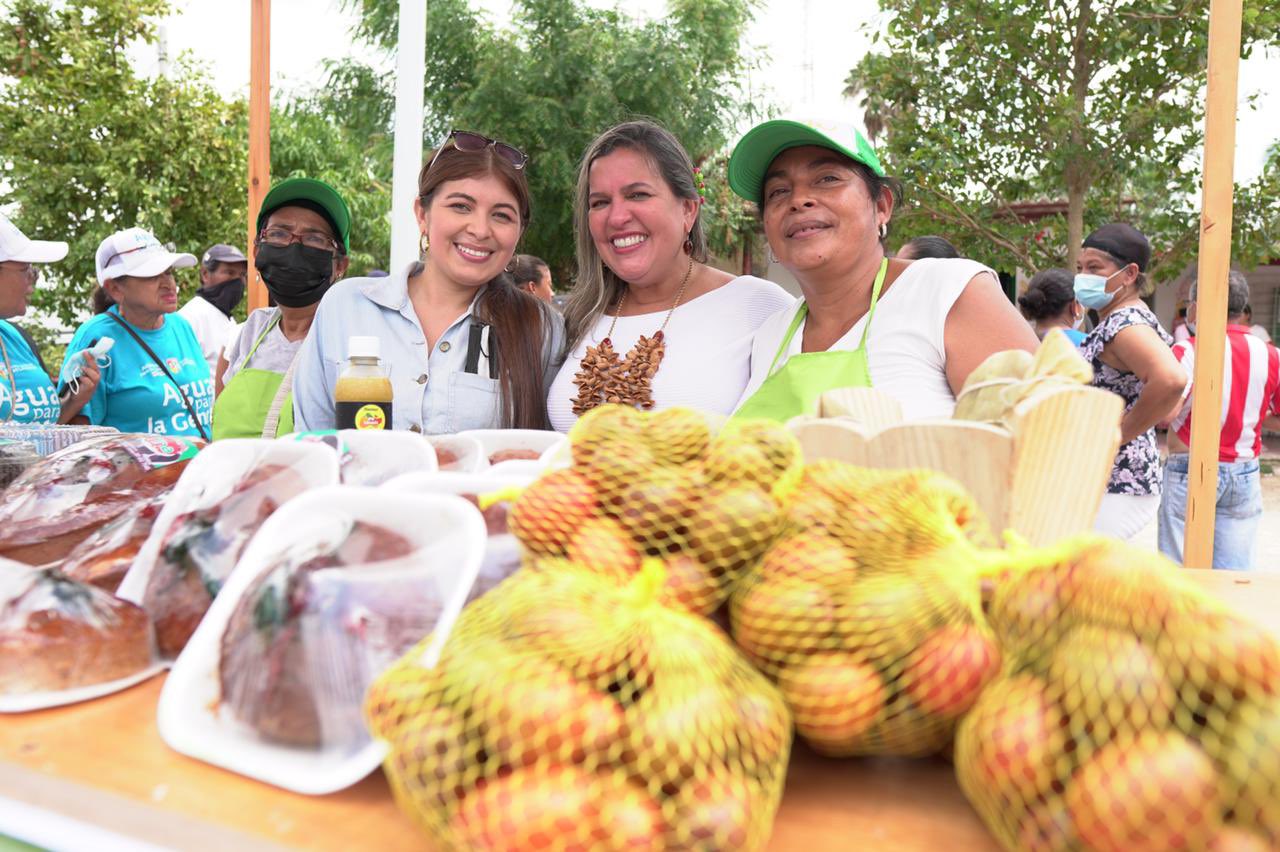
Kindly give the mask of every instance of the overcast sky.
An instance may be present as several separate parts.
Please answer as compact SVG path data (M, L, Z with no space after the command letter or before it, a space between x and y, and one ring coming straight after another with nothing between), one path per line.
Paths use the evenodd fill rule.
M881 19L876 0L772 0L762 3L748 38L749 45L768 53L764 68L751 76L752 87L785 113L817 115L832 120L860 123L860 113L855 104L841 97L844 79L870 42L862 24L878 26ZM342 12L336 0L272 0L272 83L277 89L297 89L321 81L323 60L368 53L368 49L352 43L349 31L352 17ZM204 63L219 89L228 95L247 93L249 68L249 1L240 0L174 0L175 13L164 24L170 55L186 50ZM1274 53L1242 64L1240 83L1241 100L1255 92L1263 93L1257 111L1241 110L1237 131L1236 180L1246 182L1260 173L1268 147L1280 139L1280 85L1280 54ZM595 5L620 7L635 15L663 14L664 0L634 0L622 5L594 0ZM497 22L507 16L509 0L477 0ZM154 74L157 60L154 50L136 52L139 68Z

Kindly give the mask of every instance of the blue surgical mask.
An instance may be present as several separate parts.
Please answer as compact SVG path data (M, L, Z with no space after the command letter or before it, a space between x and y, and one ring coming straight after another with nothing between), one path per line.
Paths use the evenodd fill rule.
M1109 276L1105 277L1097 274L1077 273L1074 279L1074 289L1076 300L1087 309L1102 310L1114 300L1115 293L1106 291L1106 283L1122 269Z

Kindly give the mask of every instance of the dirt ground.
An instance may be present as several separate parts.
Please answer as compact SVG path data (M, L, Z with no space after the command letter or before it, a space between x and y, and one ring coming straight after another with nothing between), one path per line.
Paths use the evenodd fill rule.
M1263 457L1263 473L1261 478L1264 512L1258 531L1255 564L1255 569L1261 571L1280 572L1280 456ZM1157 549L1157 525L1154 521L1140 534L1134 543ZM1273 470L1270 474L1266 473L1268 466Z

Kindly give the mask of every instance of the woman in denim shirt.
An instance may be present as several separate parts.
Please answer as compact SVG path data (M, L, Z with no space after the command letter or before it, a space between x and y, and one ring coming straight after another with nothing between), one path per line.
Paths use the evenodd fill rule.
M530 221L530 197L523 170L528 157L514 147L474 133L453 131L420 173L415 213L420 227L423 259L386 278L350 278L333 286L323 299L299 357L294 386L295 426L300 430L331 429L335 424L334 387L352 335L379 336L383 362L390 367L393 396L392 428L434 434L481 428L547 428L546 389L563 359L563 320L539 300L519 290L507 272L520 237Z

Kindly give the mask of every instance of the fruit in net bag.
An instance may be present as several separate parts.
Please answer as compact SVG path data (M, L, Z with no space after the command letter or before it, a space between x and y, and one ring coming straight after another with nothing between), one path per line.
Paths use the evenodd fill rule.
M916 755L936 752L947 745L956 724L1000 668L1000 651L980 609L978 571L992 558L973 544L989 537L972 499L957 485L943 476L921 471L871 471L831 460L808 464L787 503L782 535L740 584L730 603L731 628L736 642L763 671L775 679L794 714L798 733L818 752L831 755L880 754Z
M571 467L546 473L523 492L511 508L510 527L537 568L551 570L568 563L625 581L635 576L646 556L664 560L668 580L662 597L668 602L702 614L712 613L724 602L742 575L757 564L782 532L785 521L784 504L798 483L802 468L800 448L794 437L781 425L764 421L731 422L716 431L704 415L684 408L644 414L625 406L605 405L584 414L569 435Z
M1123 544L1086 535L1048 549L1016 548L1013 567L995 590L989 615L1006 657L1006 668L959 725L954 759L961 790L1007 849L1191 850L1275 848L1280 842L1280 651L1273 636L1228 611L1186 581L1173 563Z
M423 655L431 643L425 641L377 679L366 698L370 730L389 745L385 767L400 805L419 823L434 847L482 850L699 849L760 849L767 843L789 758L791 719L776 688L750 666L714 624L660 602L664 568L652 558L628 583L566 563L554 571L520 571L464 611L435 662Z

